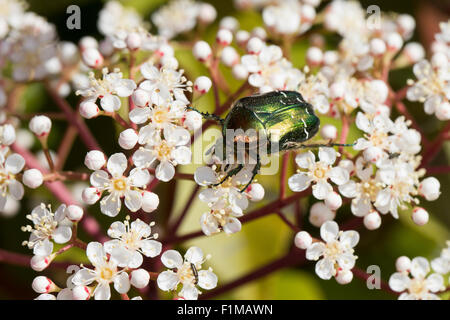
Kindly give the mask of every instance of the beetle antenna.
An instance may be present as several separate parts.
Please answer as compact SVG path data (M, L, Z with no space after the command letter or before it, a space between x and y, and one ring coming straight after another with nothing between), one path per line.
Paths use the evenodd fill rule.
M351 147L355 145L356 143L347 144L333 143L329 142L331 143L313 144L305 144L293 142L287 143L287 145L290 148L303 148L303 149L307 148L311 148L330 147L336 147L334 146L341 147Z
M188 106L186 106L186 109L194 111L200 114L204 119L211 120L218 122L221 124L223 124L224 119L220 118L220 117L214 114L211 114L207 112L202 112L192 107Z

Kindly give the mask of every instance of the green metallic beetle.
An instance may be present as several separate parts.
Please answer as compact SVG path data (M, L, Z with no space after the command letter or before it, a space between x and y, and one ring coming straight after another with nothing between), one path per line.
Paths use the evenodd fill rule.
M295 91L274 91L267 93L249 96L240 99L234 103L230 111L224 119L212 114L201 112L191 107L187 108L198 112L206 119L217 121L221 124L223 140L222 144L224 149L222 155L226 155L225 148L229 141L225 140L227 136L227 130L241 130L245 132L252 129L255 131L262 132L266 138L267 149L263 148L269 154L273 153L274 145L277 152L300 148L315 148L323 146L353 146L353 144L310 144L306 145L302 143L311 139L319 130L320 124L320 120L314 113L313 106L305 101L300 93ZM248 153L252 140L260 144L261 136L249 136L244 133L233 137L232 143L242 142L246 144L245 148ZM252 176L249 182L240 192L244 192L251 183L261 167L260 157L260 153L256 151L256 164L252 172ZM228 171L226 177L214 186L220 185L230 177L236 174L243 169L244 165L239 163L236 167ZM260 151L261 145L257 145Z

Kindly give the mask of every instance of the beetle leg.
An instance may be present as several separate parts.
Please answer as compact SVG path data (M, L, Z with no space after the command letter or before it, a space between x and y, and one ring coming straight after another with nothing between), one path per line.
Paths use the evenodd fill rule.
M241 191L240 189L240 193L243 193L249 186L253 181L255 177L258 173L261 166L261 163L259 154L257 154L257 162L255 166L252 171L252 176L248 183L246 185Z
M233 176L235 175L243 169L243 165L241 164L240 163L237 167L229 171L225 177L218 183L214 184L211 185L214 186L218 186L225 182L228 178Z
M340 146L345 147L350 147L355 145L355 143L349 144L332 143L328 143L326 144L301 144L297 147L300 148L311 148L328 147Z
M212 120L220 123L223 124L224 119L223 119L218 116L214 114L211 114L207 112L202 112L192 107L188 106L185 108L189 110L195 111L201 115L202 115L203 118L208 120Z

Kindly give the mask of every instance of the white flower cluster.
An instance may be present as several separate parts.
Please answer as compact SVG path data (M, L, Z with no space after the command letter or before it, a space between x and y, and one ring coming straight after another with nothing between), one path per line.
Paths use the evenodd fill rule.
M445 121L450 119L450 48L448 38L448 31L450 28L450 21L440 23L441 33L435 35L435 41L433 45L433 54L430 60L422 60L414 65L413 71L417 79L416 81L410 80L409 83L413 85L407 90L407 98L411 101L418 101L424 104L424 109L427 114L434 114L440 120Z
M447 247L443 249L440 256L432 260L430 269L430 263L425 257L415 257L412 260L405 256L399 257L396 262L396 266L397 272L391 275L389 281L389 285L392 290L400 293L398 300L440 300L440 297L436 294L444 292L446 288L444 284L444 276L449 275L450 271L450 241L447 241Z

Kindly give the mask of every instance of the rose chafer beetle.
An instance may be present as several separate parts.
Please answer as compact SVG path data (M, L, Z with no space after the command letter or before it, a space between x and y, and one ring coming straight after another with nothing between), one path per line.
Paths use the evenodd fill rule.
M256 147L256 161L250 180L241 192L245 191L251 183L261 167L260 151L262 146L262 139L267 147L263 147L267 154L293 149L339 146L351 146L355 144L337 144L333 143L323 144L302 144L315 136L320 127L320 119L315 115L313 106L305 101L300 93L295 91L274 91L250 96L239 99L233 105L230 111L224 119L212 114L201 112L191 107L187 108L198 112L206 119L217 121L222 127L222 139L221 143L223 147L221 160L227 159L226 145L230 146L229 130L240 132L232 136L231 143L235 145L239 143L244 143L246 152L250 151L252 143ZM224 166L227 176L214 186L220 185L230 177L236 174L244 168L244 163L238 163L237 166L227 171L228 165ZM248 134L248 132L258 132L263 134L261 140L261 135ZM239 148L231 148L235 153Z

